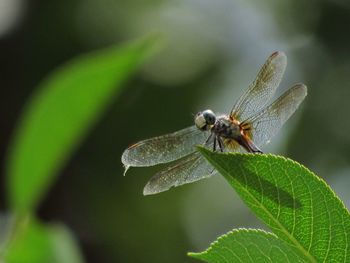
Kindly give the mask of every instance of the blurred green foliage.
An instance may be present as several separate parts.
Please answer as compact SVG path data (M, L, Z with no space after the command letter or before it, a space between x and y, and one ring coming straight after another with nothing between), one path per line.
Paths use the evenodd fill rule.
M13 211L19 214L23 214L33 210L58 171L71 155L72 152L88 131L119 92L122 83L138 66L149 52L151 40L143 40L138 43L123 47L113 47L85 55L75 59L55 71L40 84L36 93L29 99L28 104L24 110L21 121L17 128L10 154L8 167L9 199Z
M14 223L10 227L10 233L1 251L7 262L15 263L20 262L81 262L80 256L74 249L75 244L63 227L51 229L26 217L35 214L35 208L50 186L55 176L91 127L98 119L105 109L112 101L121 89L123 81L134 72L154 48L155 40L149 38L121 47L113 47L78 57L52 73L39 87L37 91L28 102L17 129L9 159L8 178L8 190L11 212L14 216Z
M53 225L45 226L33 219L27 219L19 223L13 231L14 231L12 238L7 246L5 251L2 252L5 262L25 263L28 262L46 262L59 263L63 262L70 263L82 263L83 260L75 239L67 228L62 225Z

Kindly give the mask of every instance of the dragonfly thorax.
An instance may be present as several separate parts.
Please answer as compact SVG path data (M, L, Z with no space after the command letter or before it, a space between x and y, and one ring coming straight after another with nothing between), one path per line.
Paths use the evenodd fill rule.
M216 116L210 109L203 111L196 114L194 121L197 128L204 131L205 130L210 130L215 123L216 121Z
M211 131L218 136L223 138L236 139L241 136L241 131L240 124L239 122L235 120L231 120L228 116L224 115L218 117L215 124L212 128Z

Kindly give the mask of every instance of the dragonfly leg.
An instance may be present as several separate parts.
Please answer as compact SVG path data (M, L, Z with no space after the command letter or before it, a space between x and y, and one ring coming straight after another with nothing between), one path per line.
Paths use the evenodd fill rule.
M216 144L217 138L215 135L213 145L213 152L217 151L216 150Z
M211 133L206 140L204 144L204 145L208 145L207 144L210 140L213 134Z
M220 137L217 137L219 147L221 152L223 152L223 143Z

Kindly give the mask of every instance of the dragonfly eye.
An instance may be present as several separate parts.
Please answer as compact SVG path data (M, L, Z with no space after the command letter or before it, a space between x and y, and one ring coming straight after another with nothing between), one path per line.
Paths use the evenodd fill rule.
M210 110L206 110L202 113L204 117L207 124L210 125L214 125L216 120L216 115Z

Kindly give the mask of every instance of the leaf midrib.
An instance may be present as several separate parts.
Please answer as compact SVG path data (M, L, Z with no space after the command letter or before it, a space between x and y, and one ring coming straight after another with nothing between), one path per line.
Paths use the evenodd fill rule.
M232 178L239 185L241 185L242 190L246 192L258 205L276 224L282 231L291 241L296 247L296 248L300 250L302 254L306 256L311 262L316 263L317 263L317 260L297 241L281 223L270 213L268 209L257 200L254 195L253 195L238 181L228 173L225 169L221 168L220 170L222 170L225 177ZM217 162L211 158L210 159L211 162L216 164L219 167L221 167L218 162ZM244 173L242 169L240 170Z

